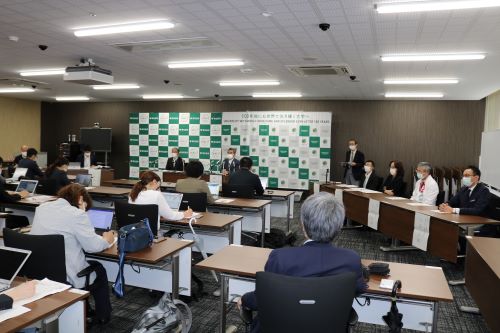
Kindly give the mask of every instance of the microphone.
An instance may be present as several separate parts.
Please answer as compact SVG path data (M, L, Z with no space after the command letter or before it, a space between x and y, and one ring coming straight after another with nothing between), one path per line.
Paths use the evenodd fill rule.
M329 173L329 169L326 169L325 179L326 177L325 182L328 183L329 183L329 176L328 178Z

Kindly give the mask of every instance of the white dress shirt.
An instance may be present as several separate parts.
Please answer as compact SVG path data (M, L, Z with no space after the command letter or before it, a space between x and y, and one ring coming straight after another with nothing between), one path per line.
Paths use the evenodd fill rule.
M437 182L429 175L423 180L418 180L415 185L412 195L411 199L416 201L434 206L436 204L436 200L439 193L439 188ZM420 184L425 181L425 187L423 192L420 192Z
M90 168L91 166L91 158L90 156L88 157L84 155L84 166L82 167L86 168Z
M70 205L67 200L60 198L54 201L45 203L36 208L33 223L30 234L39 235L59 234L64 236L65 248L65 256L67 279L75 288L83 288L85 284L85 277L77 278L77 273L89 266L86 260L84 252L93 253L100 252L108 248L109 244L105 239L95 233L95 230L90 221L86 212ZM95 272L90 275L90 284L95 280Z
M142 190L139 194L135 201L132 201L130 197L128 202L131 204L140 204L138 205L154 204L158 205L159 218L158 223L158 228L160 225L160 217L164 218L171 221L180 220L184 218L184 213L175 211L170 208L165 198L160 191L152 190Z

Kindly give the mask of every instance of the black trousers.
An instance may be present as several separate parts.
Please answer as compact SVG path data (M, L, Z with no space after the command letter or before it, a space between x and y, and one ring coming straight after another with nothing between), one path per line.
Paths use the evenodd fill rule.
M94 299L95 305L95 309L96 317L99 319L108 320L111 314L112 308L110 300L109 289L107 275L105 268L98 262L89 260L88 263L95 268L96 276L95 280L88 288L88 290L91 294Z

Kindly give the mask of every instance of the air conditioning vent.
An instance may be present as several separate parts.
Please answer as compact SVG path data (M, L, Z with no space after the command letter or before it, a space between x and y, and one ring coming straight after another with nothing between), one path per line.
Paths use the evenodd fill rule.
M348 65L306 65L302 66L294 65L289 65L291 66L286 66L291 72L300 77L317 76L322 76L329 75L340 76L353 75Z
M155 53L168 52L180 50L199 49L220 47L220 44L206 37L195 37L191 38L186 38L162 40L125 43L110 44L111 46L133 53Z

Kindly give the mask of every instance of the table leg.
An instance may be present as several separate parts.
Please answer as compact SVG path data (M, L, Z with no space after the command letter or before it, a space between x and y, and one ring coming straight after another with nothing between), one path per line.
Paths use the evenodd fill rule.
M228 278L225 274L221 274L220 277L221 282L220 289L220 305L219 303L220 310L219 327L219 331L220 333L224 333L226 328L226 303L228 296Z
M434 305L433 320L432 327L432 331L433 333L437 333L438 332L437 328L438 324L438 318L439 306L438 302L434 302L433 307Z
M417 250L417 248L412 246L402 246L400 245L400 241L394 238L392 238L391 241L391 245L387 247L388 246L381 246L380 249L381 250L385 252L405 251L416 250Z
M172 299L178 299L179 297L179 254L175 254L172 258L171 270L172 278Z
M234 223L231 223L228 229L228 240L229 244L233 244L234 242Z
M261 247L264 247L265 241L265 233L266 215L266 208L265 206L262 210L262 222L261 239Z
M460 279L462 280L452 280L448 281L449 285L455 286L460 285L465 285L466 282L465 279Z
M287 200L287 231L289 234L290 230L290 216L291 214L290 209L291 211L290 197L289 197L285 200Z

